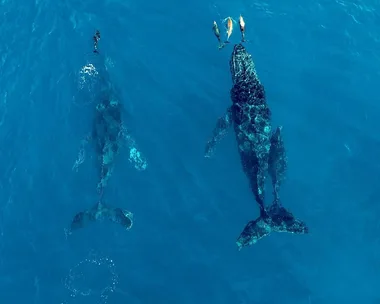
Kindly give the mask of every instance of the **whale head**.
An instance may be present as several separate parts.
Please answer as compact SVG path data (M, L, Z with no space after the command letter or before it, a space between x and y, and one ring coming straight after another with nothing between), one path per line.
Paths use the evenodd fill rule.
M254 74L255 69L253 61L250 54L247 51L245 47L241 44L235 44L230 60L230 68L233 84L243 80L250 76L253 71Z

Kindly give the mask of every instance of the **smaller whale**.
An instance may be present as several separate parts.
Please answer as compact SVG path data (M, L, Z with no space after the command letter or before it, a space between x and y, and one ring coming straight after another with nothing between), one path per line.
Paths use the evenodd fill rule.
M91 140L95 145L95 150L98 157L99 182L97 188L101 194L112 174L116 157L125 146L129 151L129 160L137 170L145 170L147 167L147 162L137 147L136 143L127 129L122 119L122 105L108 74L103 56L99 53L98 43L100 39L100 32L97 30L93 37L94 47L93 52L89 59L86 70L92 70L91 74L95 80L91 79L93 84L95 81L96 94L94 94L98 102L95 108L95 112L92 131L83 141L76 161L72 170L78 170L79 165L83 163L85 158L85 147Z
M97 222L110 221L119 224L128 230L132 228L133 222L133 214L125 209L111 207L102 202L98 202L95 206L88 210L83 211L76 214L72 220L70 228L69 233L71 233L75 230L77 230L86 226L90 223Z
M115 161L117 156L124 147L129 151L129 160L137 170L144 170L148 167L145 159L137 148L135 141L129 133L122 119L122 105L118 96L117 91L109 78L104 58L100 53L98 47L98 43L100 39L100 32L98 30L93 37L94 48L92 53L86 66L82 69L87 76L90 76L91 88L91 94L97 101L93 123L92 132L83 140L77 159L72 170L77 170L80 164L84 163L85 155L85 148L89 142L93 142L97 156L98 181L97 188L100 195L99 200L92 208L78 213L74 217L71 223L70 232L79 228L86 226L88 223L109 220L120 224L128 230L132 227L132 213L124 209L111 207L102 202L104 190L113 172Z
M226 135L229 128L233 125L243 170L248 179L257 204L259 208L260 214L258 218L249 222L245 227L237 240L238 248L254 244L260 239L272 232L285 232L301 234L308 233L308 229L305 223L297 219L281 205L279 190L287 169L287 159L281 133L282 127L277 128L272 133L271 118L271 112L266 102L265 91L256 71L254 62L244 46L240 43L234 46L230 61L230 68L233 84L230 92L232 104L222 117L218 119L211 138L206 145L205 157L211 157L215 149L216 144ZM266 175L269 175L272 181L274 199L269 208L265 208L265 185Z

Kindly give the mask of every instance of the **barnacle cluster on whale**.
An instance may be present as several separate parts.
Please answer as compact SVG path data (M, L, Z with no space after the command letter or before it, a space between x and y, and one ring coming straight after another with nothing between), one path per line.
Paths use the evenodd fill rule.
M82 211L75 215L71 223L70 232L74 230L85 226L87 223L107 220L118 223L127 229L131 229L133 222L133 214L125 209L112 207L104 202L103 198L104 190L113 172L116 158L122 149L126 148L128 151L128 159L138 171L147 169L147 162L138 148L134 139L129 132L124 123L122 117L122 105L114 87L108 76L105 66L105 62L97 47L101 37L99 31L96 31L93 37L93 51L90 62L86 64L84 69L81 70L80 76L81 86L88 79L90 83L90 90L96 88L96 103L92 130L82 141L78 156L73 166L73 170L78 170L78 167L84 162L88 143L93 142L98 161L97 163L99 178L97 189L99 193L99 201L90 209Z
M245 41L245 21L240 15L239 22L242 42L234 46L229 63L232 80L232 86L230 93L232 105L228 107L225 114L219 118L210 139L208 140L205 151L205 157L211 157L215 149L216 144L226 135L229 128L233 125L243 170L248 179L257 204L259 208L260 214L258 218L249 222L242 231L236 242L239 248L253 244L273 232L285 232L299 234L308 233L308 227L304 222L294 217L292 213L282 206L279 195L280 186L285 177L287 166L287 159L282 134L282 127L278 127L272 132L271 113L266 101L265 90L256 72L254 61L242 43ZM268 207L265 206L265 182L267 174L271 177L274 197L272 204ZM221 45L220 32L214 20L213 31L219 42L219 48L225 47L225 43ZM232 34L232 23L228 23L228 28Z

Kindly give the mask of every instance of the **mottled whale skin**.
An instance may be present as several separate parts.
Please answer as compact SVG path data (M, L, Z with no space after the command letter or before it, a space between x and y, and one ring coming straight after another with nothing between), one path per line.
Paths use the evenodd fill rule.
M216 145L225 135L229 127L233 126L243 170L248 179L252 191L259 208L260 214L259 218L248 223L236 242L239 248L253 244L263 237L274 231L296 233L300 234L307 233L308 229L304 223L296 218L280 204L279 189L287 168L287 159L281 134L282 126L272 132L271 119L271 112L266 102L265 90L259 79L251 56L241 43L234 46L230 61L230 68L232 79L232 86L230 93L232 104L227 110L224 116L219 118L211 138L206 145L205 157L210 157L213 153ZM271 177L273 188L274 200L269 208L265 208L265 182L267 174Z
M264 200L264 186L268 165L269 154L271 143L271 114L266 102L264 88L257 76L253 61L243 45L239 44L234 46L230 62L230 67L233 85L230 92L232 103L231 113L239 152L243 169L248 178L253 192L260 209L260 214L264 215L265 211Z
M98 51L98 43L100 39L100 32L97 30L93 37L94 49L85 67L86 71L91 71L92 81L92 87L96 91L94 95L97 100L92 131L83 141L78 158L73 167L76 171L79 165L84 162L85 154L85 147L90 142L94 143L97 160L97 166L99 174L99 181L97 187L100 197L99 202L89 210L79 212L74 218L71 225L70 231L83 227L86 223L108 219L113 222L119 223L128 229L132 226L132 213L126 210L109 206L102 201L104 189L105 188L114 168L116 157L125 146L129 152L129 160L137 170L146 170L147 164L145 159L137 148L135 141L129 133L124 124L122 118L122 105L116 89L110 80L103 55Z

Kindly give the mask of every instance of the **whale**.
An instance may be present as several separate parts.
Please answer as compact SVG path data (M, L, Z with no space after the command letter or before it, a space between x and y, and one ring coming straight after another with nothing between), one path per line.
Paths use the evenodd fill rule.
M292 213L282 206L279 194L280 187L285 177L287 169L287 158L282 135L282 125L272 130L271 111L266 100L265 89L258 76L252 57L243 44L239 43L234 45L229 64L232 81L230 96L232 103L227 109L224 115L218 119L211 136L206 145L205 152L205 157L211 157L215 152L216 145L225 137L229 129L233 126L242 168L247 178L256 203L259 209L259 218L248 222L239 236L236 242L239 248L254 244L259 240L273 232L285 232L299 234L308 234L308 227L304 222L294 217ZM274 199L270 206L265 206L265 183L268 175L272 181Z
M120 96L111 80L105 64L105 59L103 55L99 50L99 42L101 38L99 30L96 30L93 39L93 51L89 54L86 65L82 68L82 72L91 78L91 88L95 90L94 95L97 101L94 111L94 117L91 131L82 141L77 160L75 162L72 169L77 171L80 165L84 162L87 148L89 143L93 143L94 149L96 156L96 165L98 173L98 179L97 190L99 194L99 199L97 203L89 209L80 212L75 215L71 223L70 231L86 226L89 222L98 222L106 219L120 224L128 229L132 226L132 213L124 209L111 206L104 202L103 196L104 190L107 185L109 180L112 175L117 157L123 149L127 151L128 155L128 159L133 165L136 170L142 171L147 168L147 162L145 158L138 148L135 140L131 135L127 128L123 119L123 108Z

